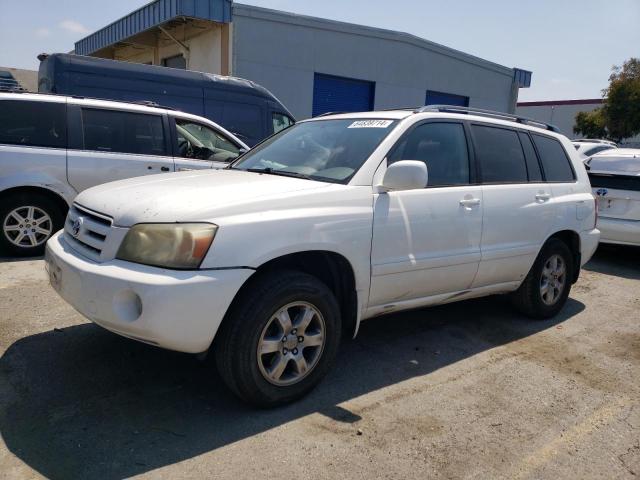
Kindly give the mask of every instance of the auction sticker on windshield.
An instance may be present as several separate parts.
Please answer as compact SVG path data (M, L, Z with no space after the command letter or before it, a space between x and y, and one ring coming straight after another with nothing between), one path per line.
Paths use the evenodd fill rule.
M393 120L359 120L361 121L356 121L351 124L348 128L388 128L393 122Z

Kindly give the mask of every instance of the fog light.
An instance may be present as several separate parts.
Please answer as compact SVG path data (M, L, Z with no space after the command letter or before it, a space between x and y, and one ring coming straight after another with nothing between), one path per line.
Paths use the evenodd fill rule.
M113 303L113 311L119 319L128 322L132 322L138 319L142 312L142 302L139 296L134 292L130 290L124 290L119 292L114 296Z

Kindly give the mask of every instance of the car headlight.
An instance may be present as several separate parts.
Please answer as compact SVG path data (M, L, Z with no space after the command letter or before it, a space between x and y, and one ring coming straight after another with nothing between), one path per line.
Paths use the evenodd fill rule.
M216 225L204 223L177 224L142 224L134 225L127 233L116 255L118 259L136 263L172 269L198 269L208 251L218 229Z

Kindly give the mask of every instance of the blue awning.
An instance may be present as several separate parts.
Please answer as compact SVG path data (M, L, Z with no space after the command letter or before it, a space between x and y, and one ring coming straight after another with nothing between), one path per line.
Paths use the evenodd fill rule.
M146 5L75 43L75 53L81 55L90 55L94 52L174 19L183 17L206 20L222 23L231 23L231 10L232 0L156 0Z

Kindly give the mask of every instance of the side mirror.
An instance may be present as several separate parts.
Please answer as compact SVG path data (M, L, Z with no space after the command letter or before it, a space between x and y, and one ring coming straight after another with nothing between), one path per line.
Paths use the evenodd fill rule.
M423 161L407 160L403 160L392 164L387 168L380 186L382 191L405 190L420 189L426 187L428 180L428 170L426 165Z

